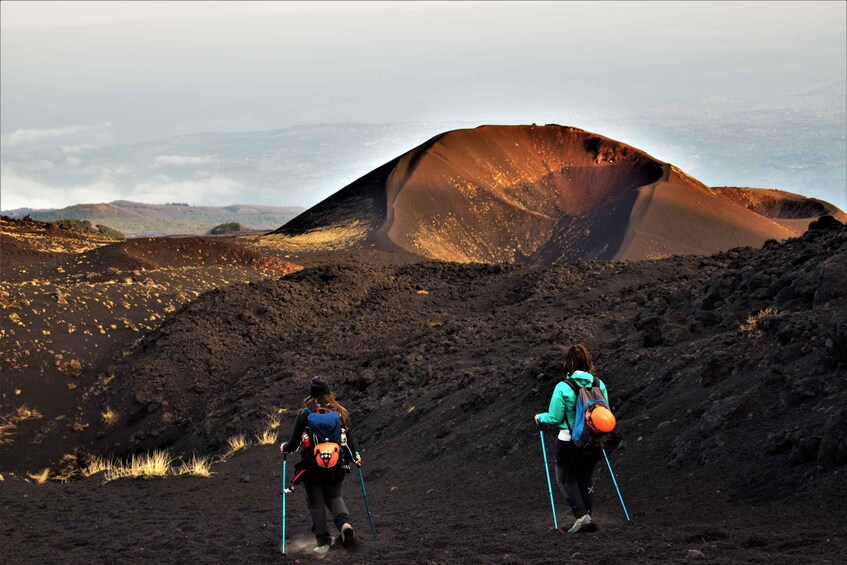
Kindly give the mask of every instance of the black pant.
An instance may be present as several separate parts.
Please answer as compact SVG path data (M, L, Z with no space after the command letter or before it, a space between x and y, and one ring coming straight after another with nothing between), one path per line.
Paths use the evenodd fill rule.
M312 531L317 539L318 545L328 545L331 541L331 536L327 528L326 509L328 508L332 514L333 520L339 531L343 525L349 521L349 513L344 501L341 497L342 481L329 481L311 480L307 478L303 483L307 506L310 513L312 525Z
M600 458L599 447L592 446L585 449L576 447L572 442L558 440L556 444L556 463L555 467L556 481L562 491L566 497L573 513L577 519L591 512L592 506L592 497L591 490L593 483L593 472Z

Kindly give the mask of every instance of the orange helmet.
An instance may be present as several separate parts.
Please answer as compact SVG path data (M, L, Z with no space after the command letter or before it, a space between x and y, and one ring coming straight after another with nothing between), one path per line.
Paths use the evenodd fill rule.
M340 447L337 443L329 442L325 442L315 446L313 453L318 467L326 468L327 469L335 467L339 460L340 456Z
M597 404L590 410L586 412L586 423L591 429L599 434L603 434L611 432L616 427L616 418L609 409L601 404Z

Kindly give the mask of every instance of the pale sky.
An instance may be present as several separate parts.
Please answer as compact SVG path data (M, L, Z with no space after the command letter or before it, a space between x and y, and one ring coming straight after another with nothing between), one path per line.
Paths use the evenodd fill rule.
M2 2L2 135L23 128L80 127L112 122L118 142L206 130L259 129L317 122L387 122L421 120L544 120L563 116L573 110L630 107L697 98L796 92L845 77L845 6L844 2L657 3L372 3L68 2Z
M422 2L418 3L128 2L25 2L5 0L0 5L0 129L3 156L53 147L138 142L203 131L255 131L318 123L464 122L469 123L562 123L581 126L580 116L598 116L725 97L755 97L797 93L845 79L847 64L847 2Z

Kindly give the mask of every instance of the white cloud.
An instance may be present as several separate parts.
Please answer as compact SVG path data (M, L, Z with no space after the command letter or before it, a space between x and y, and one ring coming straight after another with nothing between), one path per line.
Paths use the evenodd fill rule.
M71 166L71 167L78 168L81 164L81 159L77 157L73 156L67 156L66 159L67 164Z
M15 168L5 164L0 166L0 209L5 210L20 208L59 208L75 204L106 202L123 199L151 203L162 203L172 201L184 201L192 204L223 205L231 204L247 188L242 184L230 178L218 176L186 181L175 181L163 175L143 182L128 183L124 180L112 182L113 175L106 175L87 184L65 187L55 187L28 177Z
M24 172L40 172L55 169L55 164L49 160L36 160L34 161L23 161L15 164L16 168Z
M96 182L92 184L65 188L57 188L46 185L40 182L22 175L7 165L0 165L0 209L7 210L26 207L31 208L57 208L83 202L101 202L114 200L120 197L119 190L114 184L107 182Z
M73 135L83 132L86 128L83 126L68 126L70 127L39 129L18 129L9 134L3 136L0 139L4 145L13 146L28 144L51 138L62 137Z
M104 122L91 126L71 126L39 129L35 128L21 128L0 137L0 143L8 147L27 145L50 139L76 136L82 134L94 134L100 136L104 135L104 130L111 128L112 122Z
M219 176L213 176L208 178L182 181L168 181L140 182L135 185L134 194L137 199L144 202L155 202L178 201L187 202L191 204L224 205L228 204L246 188L243 184L230 178Z
M158 155L155 159L157 166L163 165L166 166L191 166L204 165L212 163L216 160L210 156L192 156L170 155Z
M78 154L88 150L96 148L96 146L91 144L79 144L81 145L61 146L61 151L66 154Z

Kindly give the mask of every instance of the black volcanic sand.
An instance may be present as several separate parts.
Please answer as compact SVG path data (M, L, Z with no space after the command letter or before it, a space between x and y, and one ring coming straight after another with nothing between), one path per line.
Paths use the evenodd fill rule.
M20 407L36 410L39 417L20 422L7 438L0 427L0 472L11 470L33 471L55 463L79 442L79 433L96 435L99 430L79 418L83 403L92 387L113 377L115 357L130 349L141 336L158 326L167 314L212 288L282 275L300 267L230 242L197 238L131 240L109 244L104 238L70 230L61 230L41 222L3 219L0 234L2 241L2 275L0 279L0 426L6 424L4 418Z
M706 258L676 257L656 262L579 264L552 268L451 264L373 265L363 258L311 268L289 276L212 290L174 312L117 364L111 385L90 389L82 415L92 426L67 449L119 455L164 446L173 452L220 452L227 436L260 430L268 414L287 407L281 430L288 432L311 375L329 374L341 401L351 409L380 535L378 542L365 540L359 554L332 551L327 560L351 562L674 562L688 559L709 562L837 562L847 548L844 466L847 461L847 228L832 226L784 243L768 242L762 250L743 248ZM179 478L102 484L96 479L36 486L7 475L0 487L4 520L0 549L13 562L278 562L279 457L275 447L256 447L215 467L212 479ZM560 375L561 345L585 342L595 354L599 376L605 380L620 424L607 446L635 525L625 526L607 471L599 466L596 477L598 533L573 536L553 532L534 413L543 410ZM291 558L314 561L300 491L290 501ZM368 530L355 478L350 476L345 491L360 536ZM98 429L97 414L108 404L123 416L115 427ZM777 309L744 332L738 325L767 308ZM561 495L556 493L561 525L571 521ZM23 471L4 459L3 471Z

